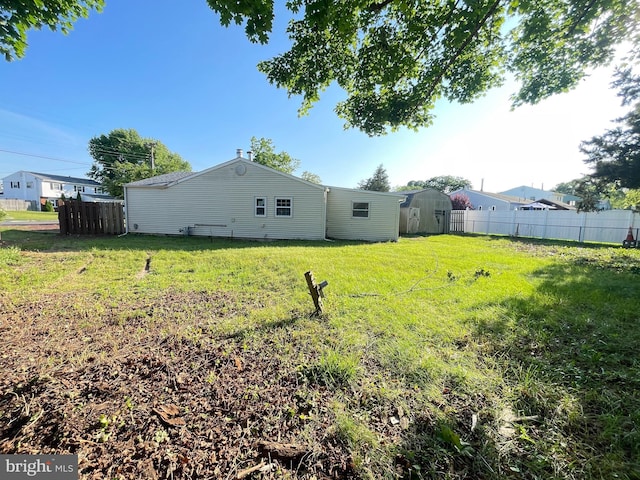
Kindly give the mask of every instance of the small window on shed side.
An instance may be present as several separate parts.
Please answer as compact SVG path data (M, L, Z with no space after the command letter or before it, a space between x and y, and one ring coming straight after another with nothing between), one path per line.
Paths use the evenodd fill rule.
M369 202L352 202L352 217L369 218Z

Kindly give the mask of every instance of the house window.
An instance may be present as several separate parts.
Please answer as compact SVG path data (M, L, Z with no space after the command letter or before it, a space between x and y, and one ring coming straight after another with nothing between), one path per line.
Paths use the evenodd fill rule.
M74 186L74 191L77 192L85 192L85 187L83 186Z
M62 190L62 184L58 183L50 183L50 188L53 190Z
M492 206L491 206L490 210L493 211L497 210L496 209L496 206L494 205Z
M17 182L11 181L10 183L10 187L13 188L20 188L20 183L18 180Z
M34 187L34 183L31 181L27 181L26 184L26 188L28 188L29 189Z
M369 218L369 202L352 202L352 216L354 217Z
M266 215L266 209L267 201L266 197L255 197L255 216L258 217L265 217Z
M275 197L275 208L276 206L275 215L277 217L292 217L292 198L281 198Z

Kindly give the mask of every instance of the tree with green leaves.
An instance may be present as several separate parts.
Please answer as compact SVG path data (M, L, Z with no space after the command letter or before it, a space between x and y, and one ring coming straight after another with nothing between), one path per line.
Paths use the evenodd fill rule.
M472 102L493 87L502 85L507 75L514 77L521 87L513 97L514 105L537 102L552 95L575 87L585 76L588 69L608 64L613 58L617 46L628 41L638 43L640 3L635 0L486 0L463 1L353 0L291 0L286 3L289 19L286 31L292 43L289 50L257 65L271 83L303 98L300 113L305 113L320 97L321 92L334 82L346 91L346 99L337 105L336 111L349 127L358 128L370 135L379 135L403 126L415 129L429 125L433 120L432 111L440 98L461 103ZM274 0L207 0L210 7L219 14L222 25L244 24L247 37L252 42L267 43L274 24Z
M388 175L382 164L380 164L374 172L373 176L365 180L362 180L358 185L358 189L365 190L385 192L389 192L391 187L390 186Z
M283 172L291 175L300 165L300 160L294 158L284 150L279 153L275 153L275 147L271 139L251 137L251 150L254 162Z
M88 151L95 161L87 175L91 178L101 183L107 192L114 197L122 198L124 184L158 175L179 171L191 171L191 165L176 153L171 152L162 142L149 138L142 138L135 129L115 129L108 134L92 138L89 142Z
M102 11L106 0L3 0L0 4L0 52L8 62L23 57L27 46L27 31L31 29L40 29L48 26L52 31L61 30L65 35L71 30L75 21L82 17L86 18L92 10Z
M622 99L622 105L632 105L631 111L623 117L616 120L617 126L601 135L592 138L581 145L581 150L587 157L584 162L593 168L592 179L603 184L614 184L619 188L626 188L635 189L640 188L640 75L633 75L631 68L618 71L614 85L619 88L619 95Z
M318 184L322 184L322 181L320 176L311 172L307 171L303 171L301 175L302 179L312 183Z
M576 196L580 197L580 199L577 203L577 212L591 212L600 210L600 200L602 196L602 193L605 189L604 185L599 181L592 177L586 176L577 184L575 191Z
M472 183L468 180L462 177L458 176L444 175L446 176L437 176L427 179L424 183L424 188L431 188L447 194L465 188L472 188Z

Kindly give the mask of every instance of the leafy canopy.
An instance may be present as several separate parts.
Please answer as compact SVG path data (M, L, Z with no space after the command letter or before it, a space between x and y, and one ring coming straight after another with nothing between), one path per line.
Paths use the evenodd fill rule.
M114 197L123 198L123 184L158 175L179 171L191 171L191 165L177 154L169 151L167 147L158 140L141 137L135 129L117 129L112 131L107 135L101 135L90 140L88 148L90 155L94 158L94 163L87 175L98 182ZM152 153L154 166L152 170Z
M388 174L381 163L374 172L373 176L365 180L362 180L358 185L358 189L374 191L389 192L391 187L389 181Z
M279 153L275 153L275 148L272 139L251 137L251 150L254 162L283 172L291 175L300 165L300 160L294 158L284 150Z
M309 182L317 184L322 184L322 181L320 176L314 173L307 171L303 171L300 178Z
M23 57L27 46L27 31L31 29L40 29L45 26L54 31L59 29L66 34L72 29L73 23L81 17L87 18L91 10L102 11L106 0L3 0L0 4L0 52L8 62Z
M613 84L619 88L619 95L623 100L623 105L631 105L632 109L628 114L616 120L617 126L601 135L592 138L581 145L581 150L586 156L585 163L594 169L590 176L593 180L605 184L614 184L620 188L626 188L635 189L640 188L640 75L633 75L631 68L617 71L617 79Z
M437 190L447 194L463 188L472 188L472 183L468 180L459 176L443 175L445 176L435 176L423 181L417 180L419 181L413 180L408 182L406 187L402 187L402 190L417 189L425 189L429 188Z
M336 106L336 113L346 121L345 127L358 128L370 135L379 135L403 126L414 129L431 124L436 101L442 98L463 103L472 102L491 88L502 84L507 74L513 75L521 87L513 98L514 104L533 103L576 86L585 75L585 69L606 64L612 59L615 47L623 41L637 41L639 3L635 0L290 0L285 3L289 19L286 31L292 43L289 50L257 65L269 82L287 90L289 94L302 96L301 113L305 113L318 100L322 91L335 81L346 92L347 98ZM267 43L274 24L274 0L207 0L210 7L219 14L222 25L244 24L246 35L252 42Z

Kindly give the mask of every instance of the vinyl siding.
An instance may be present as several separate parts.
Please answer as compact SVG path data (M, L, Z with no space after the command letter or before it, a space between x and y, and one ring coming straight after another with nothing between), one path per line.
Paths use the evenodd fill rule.
M327 234L328 238L359 240L376 242L381 241L397 241L399 232L399 219L400 203L403 198L402 196L385 193L331 187L328 197L327 208ZM369 217L353 217L352 212L353 202L369 204Z
M232 237L258 239L303 239L316 240L324 238L325 226L324 188L297 179L243 160L238 160L223 164L167 187L131 186L126 187L126 196L128 229L132 233L142 233L180 235L183 228L190 227L191 235ZM276 197L292 199L292 217L275 217ZM255 197L267 198L266 217L255 216ZM246 167L246 172L239 176L235 169L240 163Z

